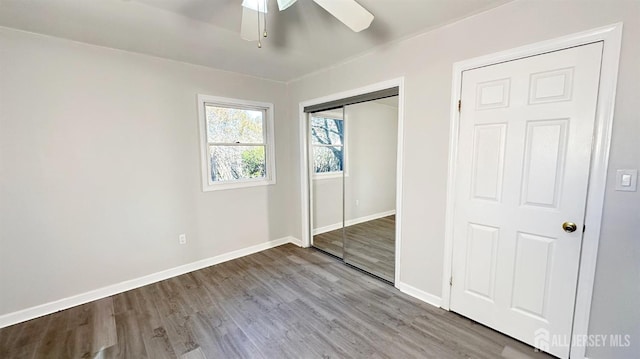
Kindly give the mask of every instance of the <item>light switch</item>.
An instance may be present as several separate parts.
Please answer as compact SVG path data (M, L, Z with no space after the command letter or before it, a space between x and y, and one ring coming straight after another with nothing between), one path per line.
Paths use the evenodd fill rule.
M637 183L638 169L622 169L617 171L616 176L616 191L632 191L630 192L636 191L637 187Z

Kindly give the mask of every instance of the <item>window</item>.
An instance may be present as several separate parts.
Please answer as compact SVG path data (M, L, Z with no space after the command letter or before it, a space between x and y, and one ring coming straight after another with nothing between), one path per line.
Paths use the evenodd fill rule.
M345 131L344 120L335 116L330 117L325 115L315 114L311 116L311 138L314 174L317 178L324 177L333 177L338 175L342 175L345 170L345 153L344 148Z
M198 102L201 137L201 150L203 185L203 191L244 187L271 184L275 183L275 171L273 149L273 104L260 103L201 95L198 95Z

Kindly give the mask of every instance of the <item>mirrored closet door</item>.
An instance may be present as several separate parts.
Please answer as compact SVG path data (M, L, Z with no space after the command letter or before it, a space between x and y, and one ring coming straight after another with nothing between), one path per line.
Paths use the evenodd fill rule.
M312 233L313 246L339 258L343 258L344 254L344 200L345 134L344 115L343 108L313 113L309 115L309 143L311 182L311 211L313 227Z
M347 162L347 175L344 188L344 213L345 217L344 236L344 261L390 282L394 282L395 250L396 175L398 117L397 96L394 97L350 105L344 107L345 117L348 121L349 130L347 140L348 145Z
M390 282L394 282L395 256L395 222L398 120L398 96L384 98L343 105L338 108L313 112L308 115L311 197L312 243L314 247L340 258L346 263Z

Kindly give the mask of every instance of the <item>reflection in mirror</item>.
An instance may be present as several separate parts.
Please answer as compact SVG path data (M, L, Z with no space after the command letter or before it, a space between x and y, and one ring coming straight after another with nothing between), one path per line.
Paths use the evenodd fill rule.
M390 282L394 282L395 264L395 232L398 114L398 96L346 106L344 107L344 117L348 122L348 131L346 139L349 170L344 182L344 203L345 217L344 240L344 261Z
M395 280L395 232L398 117L398 95L387 98L344 106L340 109L313 113L308 117L311 191L312 245L317 248L343 259L347 263L390 282Z
M343 248L344 198L345 148L345 123L342 107L341 109L309 114L309 147L311 180L311 203L313 246L338 257L343 259Z

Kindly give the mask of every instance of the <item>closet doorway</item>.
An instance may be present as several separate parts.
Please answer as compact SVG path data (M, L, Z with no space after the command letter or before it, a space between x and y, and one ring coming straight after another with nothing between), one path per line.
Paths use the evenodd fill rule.
M310 238L313 247L339 258L348 264L391 283L395 282L396 254L396 224L398 149L398 87L382 91L366 94L350 100L334 101L308 110L306 117L309 190Z

